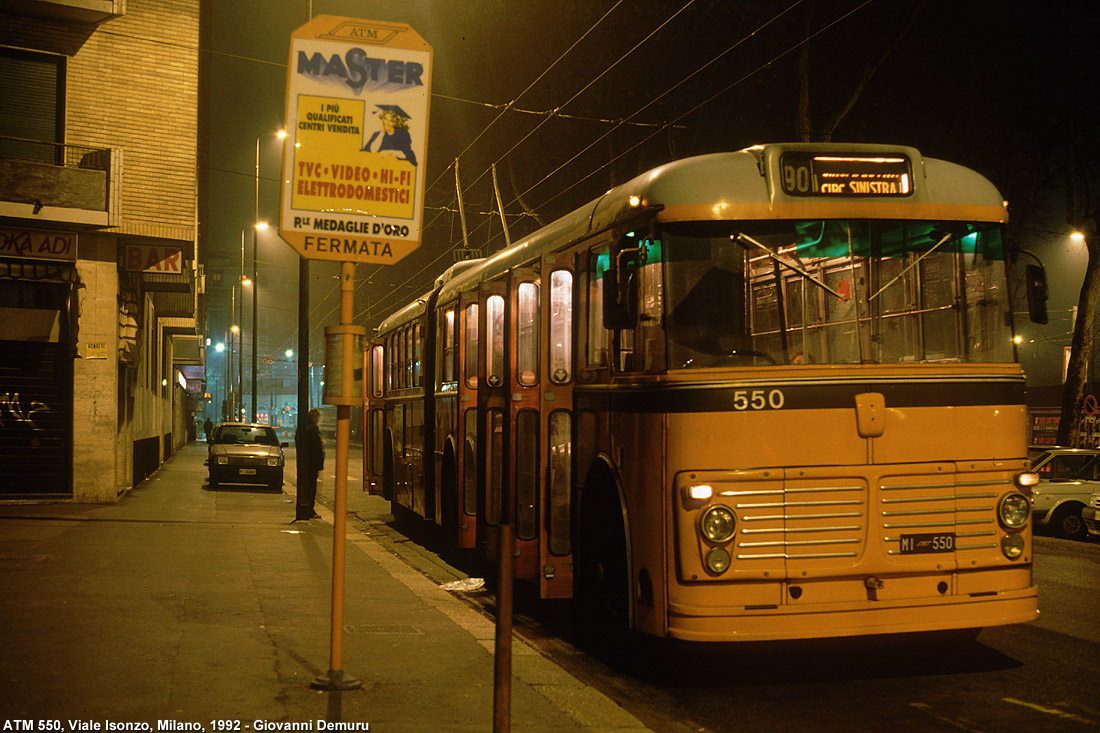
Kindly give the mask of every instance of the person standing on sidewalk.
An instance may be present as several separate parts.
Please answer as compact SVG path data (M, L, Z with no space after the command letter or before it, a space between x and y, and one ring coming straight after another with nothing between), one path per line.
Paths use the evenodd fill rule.
M298 460L305 461L304 472L304 482L297 487L296 520L306 520L319 517L314 508L318 476L323 467L325 455L323 444L319 429L321 414L318 409L311 409L304 425L299 429L296 442Z
M210 440L212 431L214 426L210 418L208 416L203 423L203 427L206 440L208 441Z

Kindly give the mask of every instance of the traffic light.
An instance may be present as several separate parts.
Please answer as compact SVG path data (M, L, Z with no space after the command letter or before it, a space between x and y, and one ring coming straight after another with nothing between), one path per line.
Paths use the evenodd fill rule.
M1044 269L1039 265L1029 265L1025 269L1025 275L1027 298L1030 320L1042 325L1048 323L1047 303L1048 295L1048 288Z

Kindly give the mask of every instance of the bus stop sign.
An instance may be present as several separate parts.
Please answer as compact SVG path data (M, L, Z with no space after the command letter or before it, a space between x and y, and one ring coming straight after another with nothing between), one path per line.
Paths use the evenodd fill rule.
M305 258L375 264L394 264L419 246L421 237L432 54L432 48L408 25L321 15L296 30L291 37L286 106L287 139L284 148L279 234Z

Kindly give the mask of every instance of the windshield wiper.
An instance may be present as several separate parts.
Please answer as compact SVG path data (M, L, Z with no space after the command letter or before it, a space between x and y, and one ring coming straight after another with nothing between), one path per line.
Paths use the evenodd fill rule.
M869 302L873 300L891 285L902 277L908 272L915 267L926 257L946 242L953 236L953 232L948 232L934 245L904 269L872 295L868 299Z
M836 296L840 300L845 300L844 296L834 289L816 278L802 267L783 260L764 245L746 234L740 232L730 236L730 239L744 246L749 246L762 252L775 262L797 273L814 284Z

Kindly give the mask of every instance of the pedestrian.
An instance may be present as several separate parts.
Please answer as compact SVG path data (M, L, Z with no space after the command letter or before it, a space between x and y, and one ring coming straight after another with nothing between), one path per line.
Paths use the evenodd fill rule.
M207 442L210 440L213 428L213 424L210 418L208 416L203 423L203 427Z
M297 488L296 513L296 521L319 518L314 506L319 472L323 469L325 454L319 428L321 415L319 409L311 409L304 425L299 429L296 441L297 459L306 463L299 474L302 478Z

